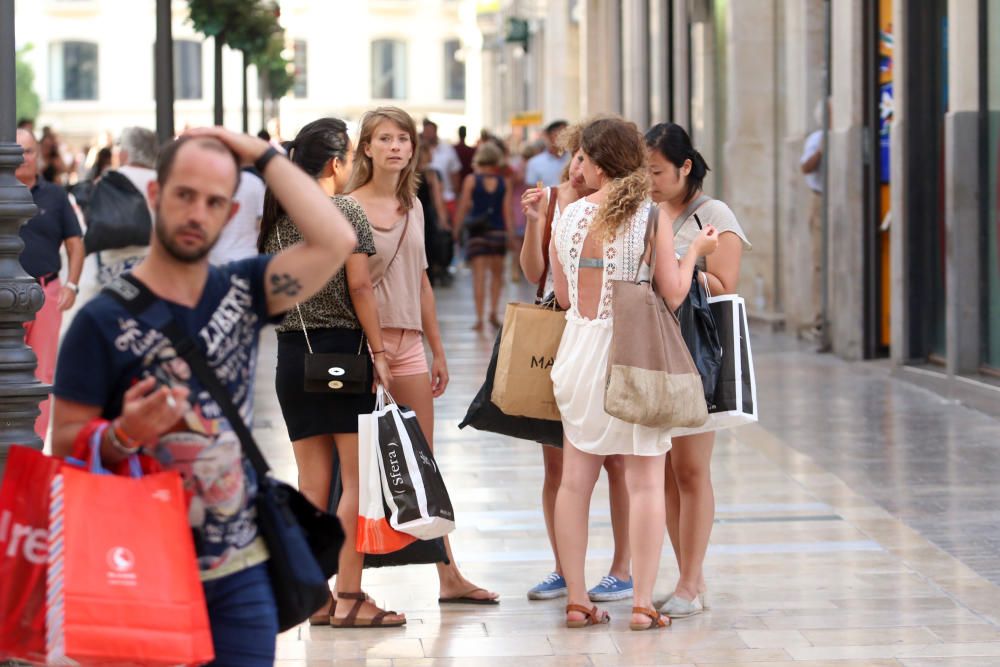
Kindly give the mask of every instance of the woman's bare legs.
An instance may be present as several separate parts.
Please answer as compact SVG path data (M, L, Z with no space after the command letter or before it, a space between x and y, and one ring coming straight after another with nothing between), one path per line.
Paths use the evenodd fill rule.
M675 544L680 574L674 593L679 598L690 601L706 590L703 567L714 521L715 503L710 464L714 445L715 434L711 432L675 438L670 455L670 466L679 502L677 521L678 540Z
M484 315L485 307L486 287L487 265L488 257L481 255L470 259L473 278L473 288L476 316L475 330L482 330L484 327Z
M665 472L666 527L674 554L679 571L681 567L680 532L680 498L671 462L671 453L666 453Z
M340 463L340 477L343 493L337 506L337 517L344 529L345 540L340 552L340 559L338 564L336 590L338 597L343 593L356 593L361 590L361 569L364 564L364 554L358 553L356 543L358 531L358 433L336 433L333 437ZM299 465L300 480L305 470L307 475L319 477L322 469L326 471L326 491L316 485L311 493L319 495L315 499L306 492L306 497L319 507L326 507L330 486L330 479L333 463L331 458L325 468L310 469L299 457L299 448L295 449L295 457ZM381 610L369 602L364 602L357 616L359 620L371 619ZM337 619L346 618L354 605L354 600L338 605L333 615ZM385 622L389 623L405 618L404 613L385 617ZM319 466L319 461L312 461L315 465Z
M488 257L488 267L490 275L490 322L498 327L501 321L498 311L499 309L500 299L504 285L504 267L505 255L492 255Z
M415 412L421 429L429 445L433 451L434 418L433 397L428 374L394 376L389 392L397 402L410 408ZM446 565L442 563L437 564L440 586L440 598L468 597L478 599L497 599L498 594L478 587L466 579L459 570L452 553L449 539L445 536L444 541L450 563Z
M555 560L555 572L561 575L563 574L562 568L557 547L554 523L556 500L562 477L563 463L563 449L542 445L544 473L542 496L542 506L546 529Z
M664 477L662 473L665 464L664 455L652 457L625 455L625 470L630 502L629 523L629 532L633 562L634 607L652 608L652 595L659 566L665 528ZM632 623L650 623L648 616L632 614Z
M557 547L568 589L568 603L582 605L587 608L591 607L585 580L585 566L591 497L603 463L604 457L582 452L564 439L563 473L555 508L555 530ZM567 620L584 620L584 615L578 612L568 612Z
M619 455L605 457L604 467L608 474L609 488L611 521L614 541L614 554L609 574L621 580L628 580L630 572L631 555L629 541L629 492L625 477L625 468L624 457Z

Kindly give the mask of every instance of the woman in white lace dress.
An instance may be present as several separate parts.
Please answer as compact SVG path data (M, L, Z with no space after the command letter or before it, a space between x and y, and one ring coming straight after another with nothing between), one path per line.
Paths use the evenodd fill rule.
M629 536L633 562L634 605L630 628L639 630L666 627L670 619L652 610L652 595L663 542L665 520L663 468L670 445L669 431L630 424L609 416L603 409L605 377L613 324L612 280L632 280L645 264L644 242L650 210L646 169L646 149L636 125L617 118L601 118L586 126L582 138L584 179L596 192L569 205L561 215L550 246L556 297L567 310L567 325L551 374L565 432L563 475L556 502L556 541L568 589L567 626L578 627L609 622L609 615L588 604L584 573L590 499L605 456L624 454L630 511ZM706 227L681 261L675 259L670 224L662 213L654 241L657 245L656 289L674 310L688 293L696 258L714 251L716 243L714 228Z

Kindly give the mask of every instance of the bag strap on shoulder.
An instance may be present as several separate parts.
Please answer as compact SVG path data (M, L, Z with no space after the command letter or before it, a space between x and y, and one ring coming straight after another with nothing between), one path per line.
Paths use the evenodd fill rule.
M650 269L649 278L649 282L652 283L655 271L656 249L656 237L658 229L659 213L659 209L656 204L652 204L649 211L644 238L644 249L642 258L649 254L649 265ZM642 260L640 259L633 282L640 284L639 277L642 265Z
M701 194L690 202L683 212L674 220L672 226L674 235L676 235L687 220L698 209L704 204L712 199L706 195ZM699 219L699 228L701 227Z
M546 280L550 267L549 246L551 241L552 229L555 207L558 201L558 186L551 186L549 189L549 198L543 232L542 251L544 266L543 272L538 284L536 294L536 300L540 301L545 296L544 289Z
M398 256L405 239L410 218L410 211L407 211L402 232L394 253L387 264L386 264L382 274L377 281L373 281L373 289L382 283L390 268Z
M228 392L223 386L196 344L181 328L172 314L161 331L172 343L178 355L187 362L195 376L219 407L239 439L244 454L251 463L260 480L270 473L270 468ZM126 273L113 281L105 290L125 307L136 318L159 300L145 284L130 273Z

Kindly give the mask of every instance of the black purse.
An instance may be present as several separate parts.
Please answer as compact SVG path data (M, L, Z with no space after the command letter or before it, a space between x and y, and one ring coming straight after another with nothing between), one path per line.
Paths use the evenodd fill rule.
M463 226L468 236L472 238L485 236L490 230L490 220L493 214L493 209L491 208L479 215L474 217L469 217L464 221Z
M147 246L150 242L152 223L148 205L144 196L127 177L116 171L109 171L90 189L84 210L87 223L87 228L84 238L85 252L89 254L100 251L135 246Z
M285 631L301 623L323 606L330 598L328 580L337 573L339 555L345 536L338 518L317 508L296 489L274 478L266 461L228 393L196 345L172 317L161 331L172 343L176 351L189 365L193 374L216 402L238 437L244 454L256 472L258 487L256 497L257 524L269 552L268 569L276 605L280 630ZM119 301L136 317L157 299L145 285L129 274L118 279L105 290Z
M373 383L373 374L369 356L364 353L365 339L363 333L357 354L333 353L314 353L299 303L296 303L296 311L299 317L308 351L304 359L304 391L312 393L356 394L371 393ZM279 225L275 228L279 249L283 249Z

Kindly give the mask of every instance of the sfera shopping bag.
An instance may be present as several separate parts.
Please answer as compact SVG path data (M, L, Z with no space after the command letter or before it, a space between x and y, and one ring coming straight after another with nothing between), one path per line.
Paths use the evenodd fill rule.
M378 390L375 415L378 430L379 456L383 497L390 525L397 530L422 540L442 537L455 529L453 508L443 479L413 411L397 405L390 395L380 386Z
M101 475L65 467L50 482L46 627L47 662L57 664L71 659L82 664L137 663L147 665L199 664L214 658L210 627L180 477L172 471L136 478Z

